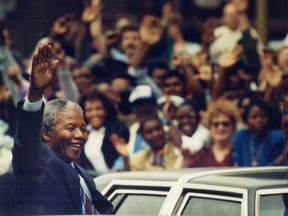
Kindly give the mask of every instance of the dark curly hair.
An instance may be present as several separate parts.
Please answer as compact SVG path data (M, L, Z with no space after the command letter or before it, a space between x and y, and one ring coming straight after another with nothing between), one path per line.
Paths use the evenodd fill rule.
M91 90L84 94L79 98L79 103L85 114L85 109L84 109L86 101L96 100L100 100L102 103L107 113L107 118L110 119L116 119L118 114L116 109L111 101L104 95L95 90Z
M247 107L246 106L244 112L242 116L243 121L247 124L248 120L249 113L252 108L252 107L256 106L258 107L265 112L267 116L269 121L269 125L272 126L273 113L272 108L270 104L260 97L254 97L251 101Z

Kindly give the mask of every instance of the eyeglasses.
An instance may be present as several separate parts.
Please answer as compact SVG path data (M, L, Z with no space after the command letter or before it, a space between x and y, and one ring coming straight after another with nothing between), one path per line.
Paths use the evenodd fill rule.
M231 126L233 124L229 121L224 121L220 122L211 122L211 126L216 128L221 125L226 128L227 127Z

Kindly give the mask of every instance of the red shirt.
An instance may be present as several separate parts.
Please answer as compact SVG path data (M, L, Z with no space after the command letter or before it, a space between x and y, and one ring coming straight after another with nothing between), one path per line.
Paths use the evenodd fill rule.
M233 166L232 151L231 151L225 156L224 160L220 162L216 161L216 159L211 149L212 148L204 148L199 151L199 152L187 159L186 164L187 162L187 167L222 167Z

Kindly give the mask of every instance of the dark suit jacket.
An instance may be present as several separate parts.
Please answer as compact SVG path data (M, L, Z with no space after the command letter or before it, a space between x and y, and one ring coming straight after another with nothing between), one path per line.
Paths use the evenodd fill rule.
M13 151L13 166L15 178L14 204L14 213L18 215L27 214L54 214L61 215L82 214L82 207L80 195L80 180L78 174L82 176L87 185L92 197L92 201L94 206L100 214L111 214L113 206L96 188L94 182L84 170L75 164L75 169L54 154L46 145L41 142L41 128L44 105L42 107L41 111L33 112L27 112L21 109L23 102L19 102L17 109L17 129Z

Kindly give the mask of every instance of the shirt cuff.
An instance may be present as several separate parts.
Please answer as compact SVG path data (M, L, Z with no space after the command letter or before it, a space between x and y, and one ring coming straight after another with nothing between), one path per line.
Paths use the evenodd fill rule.
M135 78L138 78L143 76L147 74L147 69L146 67L142 68L137 68L130 66L127 71L129 75Z
M34 102L31 103L28 99L27 96L27 94L24 99L23 110L31 112L33 112L41 110L42 105L43 101L42 99L38 101Z

